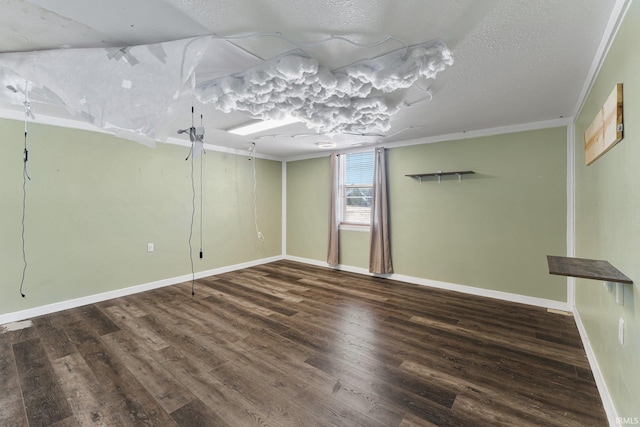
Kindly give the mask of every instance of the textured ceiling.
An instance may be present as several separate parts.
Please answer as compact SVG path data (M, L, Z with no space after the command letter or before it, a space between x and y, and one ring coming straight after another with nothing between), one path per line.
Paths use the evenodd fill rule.
M378 136L335 136L339 149L346 149L356 144L384 142L389 145L396 141L551 120L574 115L605 29L616 4L616 0L538 0L534 2L509 0L324 0L134 0L0 0L0 52L22 52L47 49L88 47L118 47L162 42L209 34L227 37L258 60L271 58L298 47L328 68L335 69L409 45L441 38L452 51L455 62L434 79L418 82L422 88L430 88L433 99L402 110L392 119L390 131ZM223 113L208 105L196 105L196 110L204 116L207 143L245 150L255 140L259 152L284 157L317 153L316 143L330 138L320 135L300 136L311 133L303 124L296 124L248 137L232 135L223 131L251 120L243 113ZM365 48L337 39L320 42L333 35L346 37L362 44L371 44L393 37L376 47ZM415 87L406 92L408 104L425 98L425 92ZM33 107L35 113L68 117L63 110ZM190 124L189 110L175 121L175 130ZM212 50L203 61L221 60ZM16 107L0 103L0 109L16 111Z

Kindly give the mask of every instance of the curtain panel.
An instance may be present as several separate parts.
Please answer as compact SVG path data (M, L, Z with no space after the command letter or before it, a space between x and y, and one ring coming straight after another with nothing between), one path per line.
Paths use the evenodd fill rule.
M339 233L340 211L340 194L339 171L339 154L333 153L330 157L330 196L329 229L327 263L332 266L337 266L339 262Z
M371 215L370 236L370 252L369 269L370 273L379 274L389 274L393 272L390 249L388 213L387 183L386 164L386 150L381 147L374 150L374 168L373 191Z

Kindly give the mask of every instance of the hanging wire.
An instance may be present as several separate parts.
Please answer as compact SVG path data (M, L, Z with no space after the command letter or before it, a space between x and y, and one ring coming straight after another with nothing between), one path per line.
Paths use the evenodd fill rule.
M204 167L203 160L206 153L203 145L200 160L200 231L200 251L199 255L200 259L203 259L203 173ZM203 124L203 117L201 113L201 128L204 129Z
M264 236L260 230L258 225L257 204L257 189L256 166L255 155L256 145L254 141L251 147L249 150L251 154L250 161L252 161L253 177L253 197L254 217L254 221L256 233L257 237L259 241L264 241Z
M196 295L195 294L194 290L195 280L195 273L193 256L192 249L193 251L192 243L193 231L195 212L196 207L195 206L196 192L195 188L194 175L194 160L192 155L190 164L191 166L191 176L192 198L192 208L190 229L189 238L189 249L190 261L192 273L192 296Z
M206 155L203 139L204 135L203 118L201 114L201 127L196 129L194 121L194 108L192 105L191 110L191 127L187 129L182 129L177 131L178 135L188 133L191 143L190 150L184 161L191 159L190 166L190 172L192 195L192 202L191 221L189 231L189 237L188 242L192 276L192 296L195 296L195 272L193 256L193 233L195 221L196 203L196 196L194 162L195 155L197 154L196 147L197 142L203 145L199 146L201 158L200 161L200 247L199 257L203 258L203 191L203 173L204 165L202 156ZM198 131L200 128L200 134Z
M27 267L28 265L26 253L25 228L26 206L27 191L26 186L27 180L31 180L27 170L28 154L28 130L27 126L29 117L33 117L28 96L28 82L25 82L25 99L24 104L25 108L24 127L23 176L23 181L22 190L23 194L22 203L21 228L21 232L23 267L20 284L20 294L23 298L27 296L23 292L24 281L25 281Z
M193 255L193 248L192 243L194 222L196 206L195 205L196 193L194 175L194 156L193 156L195 144L195 139L193 138L194 132L194 118L193 120L194 106L191 107L192 117L192 125L189 131L191 142L191 147L186 160L190 159L190 173L192 192L192 208L188 242L189 246L189 253L192 276L191 291L192 297L195 296L195 273ZM183 132L181 130L177 133Z
M285 36L279 32L256 32L252 33L242 34L231 36L213 36L211 38L227 40L236 40L260 37L277 37L301 49L304 48L314 47L333 40L340 40L359 47L368 48L374 48L390 41L395 41L403 45L405 52L402 56L406 56L409 46L408 42L401 38L395 36L389 35L371 43L361 43L344 36L332 35L316 41L307 43L301 43L293 40Z

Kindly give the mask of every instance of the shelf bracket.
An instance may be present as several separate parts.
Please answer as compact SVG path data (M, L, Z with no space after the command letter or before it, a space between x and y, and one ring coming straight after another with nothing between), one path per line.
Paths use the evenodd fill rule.
M453 171L451 172L437 171L432 173L410 174L405 175L405 176L418 179L421 184L427 177L437 177L438 183L442 183L442 176L452 176L454 175L458 177L458 181L460 184L462 175L470 174L474 174L474 171Z

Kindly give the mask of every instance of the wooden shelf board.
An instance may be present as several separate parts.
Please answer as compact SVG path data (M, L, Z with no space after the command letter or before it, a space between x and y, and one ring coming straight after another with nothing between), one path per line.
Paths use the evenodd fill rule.
M569 276L611 282L631 284L634 282L608 262L603 260L596 260L580 258L553 256L547 255L549 273L555 275Z

